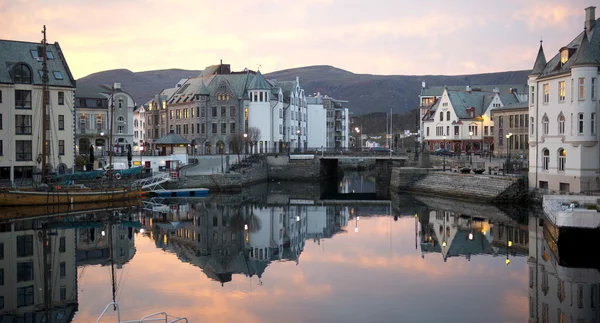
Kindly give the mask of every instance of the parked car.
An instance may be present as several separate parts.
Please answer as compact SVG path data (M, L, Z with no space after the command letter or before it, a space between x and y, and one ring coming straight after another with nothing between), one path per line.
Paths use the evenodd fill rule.
M454 153L451 151L443 148L439 148L434 151L434 155L439 156L450 156L450 157L454 156Z

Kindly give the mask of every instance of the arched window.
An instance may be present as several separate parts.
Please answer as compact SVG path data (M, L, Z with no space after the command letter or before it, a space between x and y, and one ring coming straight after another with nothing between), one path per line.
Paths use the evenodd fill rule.
M448 120L449 122L450 118L450 114L451 116L450 111L447 111L446 116L446 120Z
M118 108L121 109L122 109L123 105L123 101L124 100L120 99L118 101Z
M544 115L542 119L543 133L545 135L547 135L549 132L549 120L547 116L548 115Z
M137 129L138 125L138 119L135 119L134 122L134 127L136 127Z
M31 70L27 65L23 64L17 64L13 69L14 83L23 84L31 84L32 82L32 77Z
M558 133L560 134L564 134L565 126L565 118L563 114L561 112L558 118Z
M120 122L125 122L125 120L123 116L119 116L118 118L117 116L117 121Z
M85 114L81 115L80 116L79 121L80 130L86 130L87 126L87 115L83 115Z
M558 151L558 170L563 172L565 171L566 159L566 152L564 149L560 148Z
M440 112L440 121L443 121L444 120L444 116L443 112Z
M99 130L103 130L104 128L104 116L102 115L97 115L96 118L96 129Z
M550 154L548 149L543 149L542 152L542 169L544 170L548 170L549 168L549 166Z

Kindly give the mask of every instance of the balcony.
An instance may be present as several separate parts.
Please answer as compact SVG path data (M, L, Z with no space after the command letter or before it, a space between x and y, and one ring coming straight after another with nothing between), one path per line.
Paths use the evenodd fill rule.
M346 137L344 136L335 136L335 141L338 142L345 141Z
M346 127L336 126L335 129L336 132L344 132L346 131Z
M343 114L336 114L335 116L335 120L337 121L341 121L346 119L346 116Z

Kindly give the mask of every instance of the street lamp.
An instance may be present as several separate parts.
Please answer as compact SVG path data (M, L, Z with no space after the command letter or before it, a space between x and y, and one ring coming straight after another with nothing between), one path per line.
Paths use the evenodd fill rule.
M139 148L140 154L140 166L143 166L142 158L144 149L143 143L142 146L141 144Z
M505 173L508 169L510 161L509 144L510 144L509 140L512 136L512 133L509 132L506 136L506 141L507 155L506 164L504 168L506 170L504 171Z
M302 151L301 150L301 142L300 133L300 129L297 130L298 140L298 152Z
M443 136L443 143L444 151L442 151L443 155L443 170L445 173L446 167L444 166L446 166L445 162L446 152L445 153L446 147L446 142L445 142L447 137L445 136Z
M245 144L244 155L244 160L246 157L246 155L248 147L247 148L248 144L247 139L248 138L248 134L246 133L244 133L244 140Z
M472 141L473 131L470 131L469 133L470 137L470 141L469 145L470 149L469 154L469 159L471 166L472 164L472 156L474 152L473 151L473 143Z

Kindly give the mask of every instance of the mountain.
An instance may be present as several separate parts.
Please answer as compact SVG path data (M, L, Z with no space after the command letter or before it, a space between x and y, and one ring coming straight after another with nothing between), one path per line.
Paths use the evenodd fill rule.
M159 70L140 72L135 72L125 69L117 69L94 73L77 80L77 85L92 85L105 84L109 85L115 82L121 83L123 90L131 94L138 105L146 103L163 89L174 87L182 78L190 78L198 76L203 71L199 70L191 70L173 69Z
M415 76L411 75L383 75L357 74L330 66L309 66L283 70L266 74L267 78L283 81L288 80L293 80L298 77L307 94L311 94L319 92L338 99L349 100L348 106L355 115L362 115L376 112L386 112L393 108L394 113L408 112L418 106L418 98L422 81L426 82L427 86L464 85L526 84L528 70L456 76L436 75ZM198 70L188 70L174 69L140 72L132 72L126 69L119 69L95 73L78 80L76 84L87 85L121 83L123 89L131 94L139 105L146 102L163 89L173 87L180 79L194 77L202 72Z

